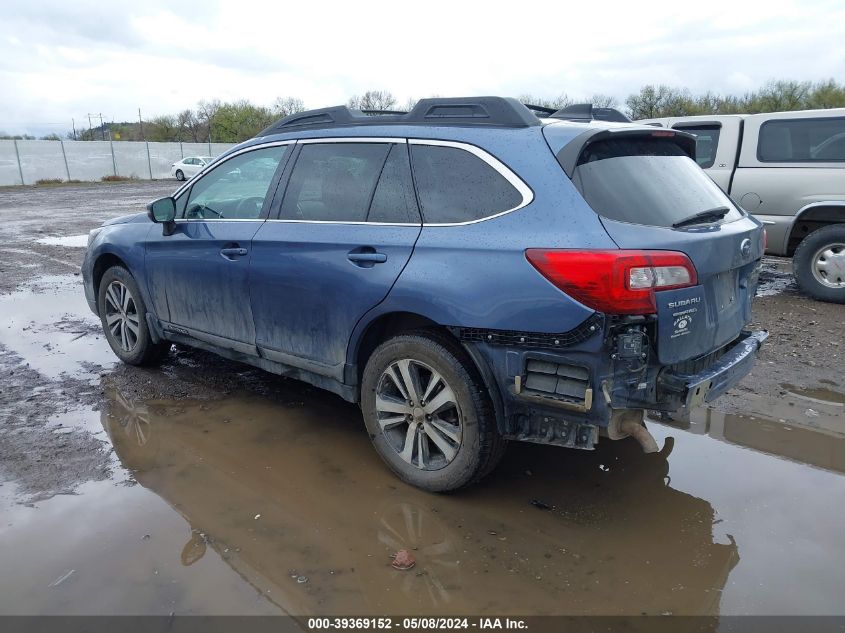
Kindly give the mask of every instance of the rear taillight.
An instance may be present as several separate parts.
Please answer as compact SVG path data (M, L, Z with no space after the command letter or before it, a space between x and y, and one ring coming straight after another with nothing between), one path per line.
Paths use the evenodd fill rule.
M696 269L685 253L670 251L631 250L562 250L528 249L525 257L539 272L558 288L586 306L607 314L649 314L656 313L655 291L692 286L697 284Z
M767 248L768 244L768 239L767 230L763 227L761 240L762 244L762 252L766 253L765 252Z

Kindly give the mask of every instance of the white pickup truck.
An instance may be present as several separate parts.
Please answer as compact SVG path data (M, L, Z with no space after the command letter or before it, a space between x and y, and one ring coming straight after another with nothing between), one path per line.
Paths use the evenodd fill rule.
M714 181L740 205L766 225L768 237L768 253L793 257L793 269L797 282L804 292L820 300L845 303L845 108L746 115L713 115L641 120L637 122L687 131L697 135L697 160Z

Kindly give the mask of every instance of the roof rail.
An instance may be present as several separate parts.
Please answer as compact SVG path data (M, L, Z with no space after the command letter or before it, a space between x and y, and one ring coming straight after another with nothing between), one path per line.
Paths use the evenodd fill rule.
M626 123L631 122L631 119L615 108L607 107L595 107L590 103L584 103L580 104L574 104L561 109L550 115L550 118L554 118L572 121L588 121L597 120Z
M374 109L363 109L359 111L364 114L372 116L375 115L403 115L408 113L407 111Z
M337 106L296 113L283 118L259 133L258 137L295 130L329 128L345 126L407 124L423 124L439 126L479 126L520 128L540 125L540 121L526 106L511 98L485 96L460 98L435 98L421 99L410 112L404 113L396 111L368 111L354 110L344 106Z

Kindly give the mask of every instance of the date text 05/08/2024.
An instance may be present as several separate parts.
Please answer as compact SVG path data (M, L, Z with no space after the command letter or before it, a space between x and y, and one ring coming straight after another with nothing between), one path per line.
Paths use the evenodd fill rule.
M358 617L354 618L308 618L308 628L312 630L348 629L359 630L435 630L458 629L498 630L524 630L529 628L524 620L515 618L483 617L473 618L406 617L401 620L389 617Z

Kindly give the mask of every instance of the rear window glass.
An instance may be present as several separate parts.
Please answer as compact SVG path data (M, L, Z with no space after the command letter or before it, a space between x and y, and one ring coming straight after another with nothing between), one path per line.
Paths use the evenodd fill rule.
M837 118L815 118L784 120L771 120L762 124L760 129L757 154L760 162L818 162L845 161L845 117Z
M281 208L281 219L320 221L361 222L366 220L373 193L391 147L391 144L341 143L304 144L291 176Z
M517 189L490 165L473 154L463 149L442 146L412 145L411 151L413 171L424 220L428 223L457 223L477 220L513 209L522 203L522 196Z
M673 127L696 136L696 160L702 168L708 168L714 165L721 130L721 126L716 124L710 125L694 126L678 125Z
M591 207L599 214L610 219L636 224L668 227L697 213L726 207L728 211L719 223L730 222L741 218L742 214L722 191L683 150L670 140L658 139L617 139L601 141L588 145L583 152L573 175L573 181Z

